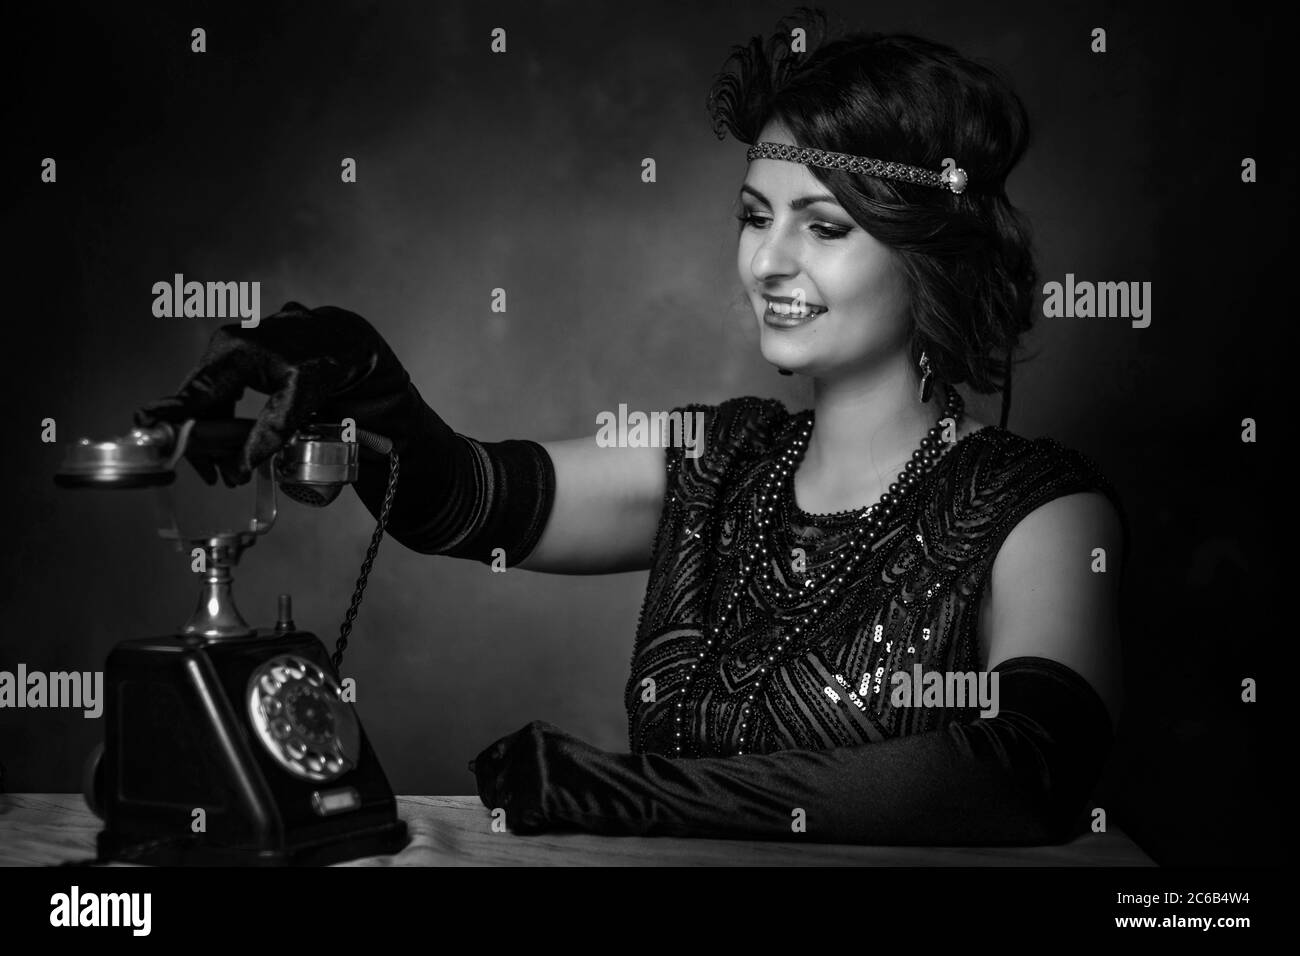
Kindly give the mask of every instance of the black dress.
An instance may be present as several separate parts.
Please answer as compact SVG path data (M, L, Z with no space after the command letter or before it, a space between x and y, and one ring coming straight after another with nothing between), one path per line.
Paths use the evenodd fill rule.
M890 706L890 678L896 670L977 671L981 666L976 632L980 600L999 547L1016 523L1046 501L1075 492L1100 491L1120 502L1090 459L1048 438L1028 439L989 425L958 440L903 500L835 607L826 608L811 639L792 641L775 661L769 661L780 628L788 628L812 607L805 598L775 608L753 581L728 618L721 647L705 647L706 622L716 622L736 578L748 520L777 456L812 419L811 410L792 414L776 399L738 398L715 405L690 404L673 411L706 414L703 452L693 459L679 446L666 449L668 482L626 690L631 751L686 756L716 756L800 748L822 750L926 731L971 714L968 709ZM774 514L771 573L794 593L806 574L817 576L846 546L857 512L819 517L796 508L790 474ZM806 556L800 572L790 570L796 547Z

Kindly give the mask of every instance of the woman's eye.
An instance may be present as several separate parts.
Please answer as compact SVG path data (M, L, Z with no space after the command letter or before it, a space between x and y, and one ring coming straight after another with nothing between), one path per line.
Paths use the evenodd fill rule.
M816 236L823 239L835 239L842 238L847 235L850 230L846 228L820 224L815 224L810 227Z
M751 212L746 211L737 215L736 218L742 227L747 226L762 227L767 221L767 219Z

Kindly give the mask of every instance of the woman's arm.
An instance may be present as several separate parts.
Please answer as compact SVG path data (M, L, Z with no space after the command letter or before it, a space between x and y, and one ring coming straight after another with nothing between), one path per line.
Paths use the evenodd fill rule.
M1119 643L1119 579L1122 569L1123 532L1112 502L1098 491L1057 497L1033 510L1012 529L996 555L980 621L980 638L987 670L1012 657L1044 657L1062 664L1083 678L1104 701L1113 725L1118 722L1122 699L1121 650Z
M1024 656L1043 657L1065 665L1085 679L1105 703L1113 724L1117 724L1122 700L1121 651L1118 613L1123 537L1119 515L1109 499L1097 491L1057 497L1028 513L1008 534L994 560L980 624L980 639L988 671L1009 658Z
M570 574L600 574L649 569L667 481L662 447L600 447L595 436L541 443L553 462L555 477L554 501L543 533L533 550L518 566L531 571Z
M1102 768L1113 737L1110 715L1092 680L1105 685L1116 665L1088 647L1093 640L1112 647L1116 587L1076 571L1091 566L1093 547L1106 548L1108 574L1117 573L1122 541L1114 509L1090 495L1071 495L1046 504L1025 518L1003 544L990 619L1008 630L992 636L990 656L999 679L999 714L875 744L820 751L790 750L770 754L675 760L659 755L609 754L543 723L534 723L484 750L472 764L485 806L505 809L507 824L518 833L570 827L599 833L680 835L887 844L978 845L1049 843L1068 837Z
M559 573L605 573L648 568L667 481L663 447L601 447L593 437L545 443L516 439L486 443L454 431L425 401L384 337L361 315L329 305L310 310L291 301L252 330L231 324L215 331L198 365L176 394L145 405L136 412L136 424L233 417L236 404L249 388L269 396L240 451L214 460L192 448L187 456L206 482L215 483L219 471L229 485L248 483L256 467L282 447L300 426L318 416L328 422L350 418L360 428L391 440L400 465L397 490L390 500L386 452L364 443L360 453L367 458L353 489L374 517L387 512L387 535L411 550L494 563L503 554L507 566Z

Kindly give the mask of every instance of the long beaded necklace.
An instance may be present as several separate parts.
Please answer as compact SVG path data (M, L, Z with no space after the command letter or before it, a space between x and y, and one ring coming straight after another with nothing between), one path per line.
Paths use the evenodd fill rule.
M797 590L786 593L803 599L814 597L814 605L789 632L779 632L776 646L767 657L767 664L773 664L795 637L804 637L860 561L868 555L880 531L887 527L900 502L939 461L947 447L942 433L950 426L955 433L964 410L964 401L954 387L946 386L947 400L940 418L926 434L899 476L877 502L860 510L846 549L848 556L839 571L830 571L823 576L824 593L810 595ZM772 517L787 479L803 459L814 422L811 414L805 428L796 434L790 446L776 458L747 527L751 532L747 557L742 543L735 585L717 622L710 625L701 660L689 666L692 672L710 657L721 653L725 625L737 601L755 575L764 593L781 603L773 592L776 580L772 570L767 540L773 521ZM692 706L697 706L709 692L721 686L716 670L693 682L691 672L684 677L683 699L694 690ZM766 665L760 667L760 681L743 703L737 754L743 754L749 712L757 692L762 690L770 672ZM679 698L675 707L675 746L678 757L682 754L682 726L685 700ZM805 589L817 586L811 574L804 584Z

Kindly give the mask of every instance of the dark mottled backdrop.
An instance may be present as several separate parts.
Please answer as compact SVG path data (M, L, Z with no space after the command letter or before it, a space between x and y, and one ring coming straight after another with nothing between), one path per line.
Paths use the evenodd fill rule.
M729 45L772 27L784 4L276 3L180 3L47 5L39 20L8 24L7 101L20 109L5 146L10 307L3 329L6 438L0 669L97 669L116 640L168 632L187 617L197 591L186 562L153 534L147 495L70 495L51 485L61 448L39 442L41 419L55 417L60 441L122 431L134 406L175 389L220 321L153 318L151 284L172 277L261 281L264 315L289 298L356 309L384 332L434 408L456 429L484 440L591 435L600 409L654 409L755 393L807 406L807 382L779 377L764 360L734 272L732 202L745 167L742 145L714 139L702 102ZM1260 676L1265 700L1283 695L1276 660L1283 629L1266 610L1282 579L1270 561L1277 503L1263 494L1287 425L1268 383L1280 352L1271 300L1290 258L1280 243L1295 163L1262 134L1266 24L1188 19L1185 6L1003 3L993 12L962 1L827 5L851 27L919 32L1003 67L1034 117L1036 142L1009 188L1035 225L1043 277L1153 282L1151 327L1138 330L1122 319L1045 319L1032 342L1039 356L1017 373L1011 428L1029 436L1050 434L1093 455L1123 491L1136 531L1127 608L1129 709L1100 803L1161 862L1243 862L1277 856L1261 716L1238 700L1240 677ZM490 571L476 563L417 555L387 541L380 553L345 668L358 682L360 712L398 793L471 793L466 760L497 736L542 717L609 749L627 747L621 696L646 574L582 578ZM324 512L285 504L278 527L242 560L236 595L249 620L269 624L279 590L294 593L298 621L333 643L373 522L350 492ZM0 710L0 754L11 791L77 791L82 760L104 728L69 711ZM1262 443L1242 445L1240 420L1260 419ZM207 28L208 53L189 53L191 27ZM1239 181L1244 156L1259 159L1260 183ZM39 183L39 162L57 158L58 185ZM359 183L339 183L342 157L357 159ZM508 53L489 53L489 31L507 28ZM1089 52L1089 31L1107 28L1109 52ZM508 290L507 314L489 312L492 288ZM641 183L640 161L656 158L658 183ZM996 395L972 410L996 421Z

